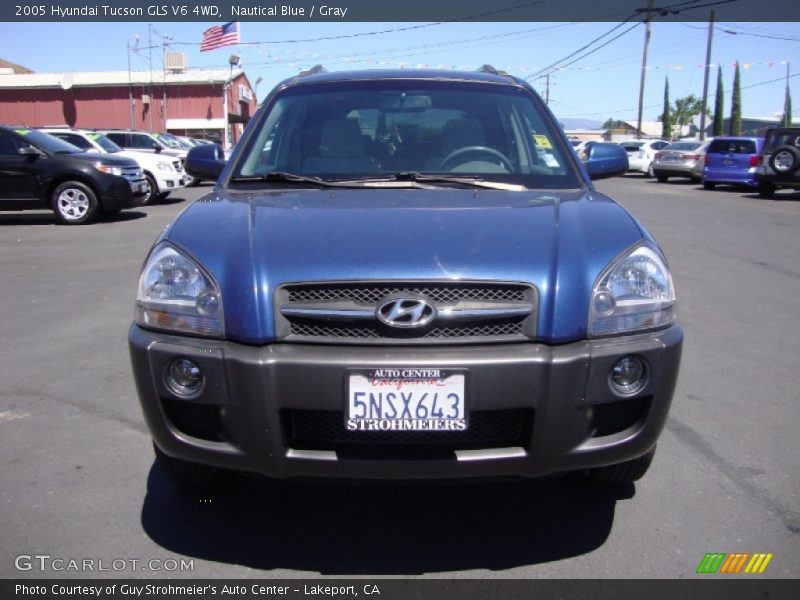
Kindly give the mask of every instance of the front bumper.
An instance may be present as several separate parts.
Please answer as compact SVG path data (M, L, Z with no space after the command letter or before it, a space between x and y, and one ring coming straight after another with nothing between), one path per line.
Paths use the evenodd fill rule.
M134 193L134 189L129 181L123 177L112 175L102 174L96 178L100 199L101 206L103 210L118 210L138 207L141 203L139 198L143 197L143 193L139 192Z
M683 334L678 325L656 332L602 340L583 341L557 346L530 343L453 347L400 347L332 346L284 343L255 347L230 342L196 339L151 332L134 325L128 334L134 376L147 423L157 446L168 455L189 461L278 478L415 479L480 478L498 476L534 477L612 464L640 457L654 447L666 420L678 372ZM344 419L347 373L352 369L371 369L386 367L436 368L466 371L466 406L471 415L523 414L526 423L517 442L510 446L452 449L440 444L431 454L417 452L400 457L379 444L363 443L345 449L318 441L312 446L298 447L287 415L332 414L336 423ZM205 374L205 385L196 400L181 400L169 391L162 378L170 360L183 356L197 363ZM635 354L648 364L648 382L633 398L619 398L608 386L609 371L620 357Z

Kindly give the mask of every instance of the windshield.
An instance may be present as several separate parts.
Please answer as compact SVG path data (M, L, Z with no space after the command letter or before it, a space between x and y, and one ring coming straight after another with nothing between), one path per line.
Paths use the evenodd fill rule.
M70 154L83 152L83 150L52 135L35 130L20 128L13 131L23 137L25 141L47 152L54 153L66 153Z
M175 149L181 149L182 145L175 139L170 136L163 134L155 134L155 137L163 144L167 147Z
M662 149L669 151L683 151L694 150L700 147L702 145L698 142L679 142L670 144Z
M472 177L539 188L575 188L581 185L572 162L564 154L571 151L563 141L563 135L549 124L544 111L528 91L518 87L458 82L377 80L369 82L351 82L293 87L280 94L260 120L232 172L232 180L258 177L277 172L334 180L385 178L401 173L446 174L451 177Z
M87 137L97 144L104 150L108 153L116 153L122 151L122 149L105 135L97 133L86 133Z
M620 144L626 151L636 151L642 148L645 142L627 142Z

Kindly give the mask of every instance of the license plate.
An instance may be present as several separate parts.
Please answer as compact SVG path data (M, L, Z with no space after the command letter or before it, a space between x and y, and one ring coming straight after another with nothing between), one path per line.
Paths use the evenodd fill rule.
M464 398L465 392L465 373L447 372L439 369L391 368L350 374L348 384L348 403L345 424L346 429L350 431L461 431L468 429Z
M730 159L723 159L722 162L723 165L728 166L729 166L734 164L734 161Z
M146 183L138 183L136 184L132 184L133 192L136 193L145 193L146 189Z

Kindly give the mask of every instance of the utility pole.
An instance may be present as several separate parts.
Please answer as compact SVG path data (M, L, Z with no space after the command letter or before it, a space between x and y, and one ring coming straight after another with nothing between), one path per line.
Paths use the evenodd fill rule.
M131 129L136 129L135 124L135 119L134 104L132 88L131 63L130 55L131 49L131 40L135 39L137 43L137 52L138 50L138 44L139 36L137 35L128 36L127 45L128 80L129 101L130 121L130 125Z
M550 97L550 74L549 72L546 76L545 100L546 105L549 105Z
M162 131L167 132L167 80L166 73L167 69L166 60L166 55L167 43L173 39L167 36L162 36L162 51L163 73L163 84L162 88L163 92L162 97Z
M784 112L784 120L786 121L786 125L791 125L791 114L786 114L790 112L789 100L790 96L789 82L790 76L790 61L787 60L786 69L785 99Z
M153 101L154 97L153 90L153 80L152 57L152 44L151 33L152 25L148 23L148 62L150 74L150 89L149 87L150 104L148 110L150 118L150 131L152 132L154 128L153 125Z
M715 12L712 8L710 12L706 55L704 67L704 77L700 125L699 138L702 142L705 138L706 114L707 103L708 87L709 73L711 66L711 57L713 34L715 19Z
M648 0L648 4L646 9L645 28L645 32L640 83L638 107L637 129L636 138L641 139L643 104L647 63L647 57L650 34L650 29L651 15L653 8L653 0Z

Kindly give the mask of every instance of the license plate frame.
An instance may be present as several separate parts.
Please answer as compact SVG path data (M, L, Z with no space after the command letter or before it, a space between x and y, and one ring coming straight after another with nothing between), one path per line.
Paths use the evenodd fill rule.
M449 369L402 367L388 367L367 369L348 369L344 384L343 413L344 427L346 431L371 432L391 431L404 432L449 432L466 431L469 427L469 414L467 400L467 371L463 369Z

